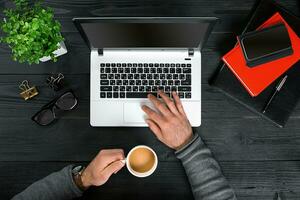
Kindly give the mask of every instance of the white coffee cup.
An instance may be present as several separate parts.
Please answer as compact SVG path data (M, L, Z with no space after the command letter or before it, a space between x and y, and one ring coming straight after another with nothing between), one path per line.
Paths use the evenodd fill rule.
M147 146L143 145L138 145L131 149L126 158L127 159L123 161L126 162L126 166L129 172L133 175L137 177L143 178L144 177L150 176L156 169L158 164L158 159L156 153L155 154L154 150ZM151 168L145 172L139 172L133 169L130 162L130 158L132 154L135 150L140 149L138 148L143 148L150 151L153 154L154 158L154 162Z

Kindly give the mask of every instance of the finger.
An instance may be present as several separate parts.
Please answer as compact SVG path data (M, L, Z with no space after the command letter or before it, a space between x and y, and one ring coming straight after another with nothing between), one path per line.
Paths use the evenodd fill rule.
M164 104L151 94L150 95L149 93L148 98L153 104L158 111L160 111L163 115L167 116L171 115L171 112L170 111Z
M124 153L124 150L122 149L105 149L101 150L102 154L109 154L120 153Z
M121 170L121 169L122 168L118 169L118 170L113 173L116 174Z
M160 97L161 97L168 107L171 112L176 115L179 113L174 103L164 92L160 91L158 93Z
M124 151L121 149L104 149L106 150L101 150L99 154L96 156L100 158L101 157L102 162L106 162L101 164L107 165L118 160L121 160L125 158Z
M124 167L125 164L123 162L119 161L116 161L112 163L105 168L101 173L104 179L106 179L103 181L107 181L112 174L117 172Z
M143 111L147 114L149 118L153 120L155 123L159 124L164 121L164 120L161 115L156 112L147 106L143 105L142 107Z
M176 92L172 92L173 100L174 98L175 102L177 108L179 112L185 116L186 116L186 114L184 110L183 106L179 97Z
M122 160L118 161L121 162L123 166L118 169L113 173L116 174L125 166L126 162ZM117 162L117 161L116 160L116 162Z
M162 137L162 133L160 128L155 122L150 119L147 119L146 122L148 125L151 131L155 134L157 138L161 139Z

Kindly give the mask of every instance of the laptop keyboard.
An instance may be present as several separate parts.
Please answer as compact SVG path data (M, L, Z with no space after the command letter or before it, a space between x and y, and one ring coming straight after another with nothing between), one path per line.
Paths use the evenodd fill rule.
M170 96L172 91L176 91L180 98L191 99L191 63L100 63L100 98L147 98L147 95L150 93L157 97L157 90L163 91Z

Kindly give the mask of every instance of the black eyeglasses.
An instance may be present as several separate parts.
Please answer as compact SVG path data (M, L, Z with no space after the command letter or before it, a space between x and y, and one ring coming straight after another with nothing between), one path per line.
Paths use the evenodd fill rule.
M43 126L48 125L57 119L60 114L63 111L68 111L73 110L76 106L78 102L76 97L73 92L74 91L67 91L44 106L43 106L41 110L36 113L32 118L32 120L39 124Z

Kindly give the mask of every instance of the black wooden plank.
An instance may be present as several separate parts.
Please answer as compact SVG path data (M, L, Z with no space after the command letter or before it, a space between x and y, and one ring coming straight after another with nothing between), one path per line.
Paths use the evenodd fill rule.
M48 127L40 127L30 120L31 116L55 95L43 83L47 76L43 75L2 75L0 81L0 89L3 93L0 96L0 139L0 158L2 161L33 160L83 160L90 156L100 148L117 146L128 149L135 145L142 143L152 145L158 150L162 160L173 160L174 158L171 152L167 150L159 143L147 129L139 128L92 128L89 124L89 75L70 75L66 77L67 80L74 89L79 99L79 105L77 109L68 113L55 124ZM291 118L285 129L279 129L225 97L205 83L203 85L202 118L203 118L202 125L199 130L201 135L216 155L219 160L293 160L298 159L298 151L299 142L297 132L299 132L299 117L300 111L299 106ZM17 83L26 78L26 77L40 89L41 94L32 100L25 101L20 98L18 92ZM78 146L77 150L80 154L74 154L74 146ZM64 149L65 150L61 153L58 152Z
M224 173L237 191L239 199L273 199L276 192L283 191L283 199L299 199L299 140L298 136L300 107L296 109L285 129L279 129L261 119L207 85L207 81L218 65L221 57L234 43L234 38L248 19L250 10L256 1L252 0L241 1L237 0L226 1L222 0L200 1L192 0L182 1L178 0L170 1L147 0L143 1L128 0L84 1L74 1L53 0L44 2L49 6L54 8L56 17L62 24L67 46L70 51L56 63L47 63L29 66L11 61L9 49L1 44L0 49L0 161L62 161L58 162L0 162L0 196L5 199L25 188L28 184L65 165L65 160L84 161L90 160L99 149L121 147L127 151L135 145L143 143L153 147L158 153L161 165L160 173L148 182L143 182L128 175L127 171L122 171L119 176L120 180L115 177L104 187L98 191L103 193L104 199L121 198L153 198L189 199L191 195L181 167L177 162L164 162L168 161L176 161L172 151L157 141L149 130L144 128L90 128L89 122L89 52L70 20L74 17L83 16L216 16L222 19L216 26L203 53L203 66L202 70L203 90L203 118L202 125L199 131L204 140L212 150L218 160L225 161L221 163ZM39 127L30 121L31 115L35 112L45 103L55 95L46 88L43 82L47 75L58 72L63 72L78 95L80 102L79 107L73 112L68 114L55 125L48 127ZM41 95L33 100L25 102L19 98L17 85L23 79L28 79L40 88ZM279 0L277 1L296 14L300 11L299 2L295 0ZM11 5L9 0L0 1L0 10ZM144 193L143 187L152 188ZM4 15L0 11L0 19ZM133 194L137 190L139 194Z
M57 0L53 1L45 1L44 5L53 8L55 13L55 17L62 23L62 32L76 32L76 30L72 23L72 17L79 17L102 16L215 16L221 19L221 21L218 25L215 30L221 32L238 32L242 29L240 26L244 24L248 18L252 7L255 5L255 0L249 0L241 1L237 0L225 1L220 0L204 1L190 0L182 1L178 0L170 1L158 1L160 0L152 1L153 0L143 1L130 0L122 1L118 0L112 1L98 1L94 0L84 1L66 1ZM295 0L286 1L282 0L279 0L278 2L294 13L299 13L299 3ZM1 10L12 6L12 3L8 0L6 0L1 2L0 6ZM0 17L3 18L3 12L1 12Z
M66 23L62 22L64 27L70 26L69 30L64 31L67 47L70 51L68 54L61 57L57 63L53 63L49 62L24 68L27 64L19 64L11 60L10 55L10 50L5 46L1 45L0 48L1 55L0 56L0 73L45 73L61 69L66 72L79 73L87 73L89 68L89 53L87 48L83 43L70 19L77 15L72 12L79 13L84 16L89 16L92 14L83 14L86 12L95 13L94 15L98 16L97 9L93 11L89 9L81 9L87 7L94 9L98 7L102 9L109 7L110 9L119 8L123 10L129 14L134 13L135 17L139 14L129 9L139 7L144 12L143 6L165 6L169 12L173 12L177 15L180 15L175 8L180 8L180 11L191 13L190 17L194 15L192 13L200 13L204 16L220 14L221 21L216 26L215 31L223 33L226 32L235 32L235 34L239 33L249 14L249 11L245 11L242 9L250 9L254 1L249 0L247 1L240 2L230 1L217 1L213 3L209 1L196 1L178 2L163 4L159 3L147 2L140 5L139 1L137 2L124 2L118 6L113 6L112 2L92 1L76 3L72 2L51 1L44 3L47 5L53 7L58 6L56 13L58 15L58 19L65 20ZM299 10L296 1L283 1L282 4L295 12ZM231 29L218 31L219 27L224 25L224 27L231 27ZM227 44L215 43L216 47L232 46ZM117 13L119 17L121 12L110 10L110 14ZM4 2L2 7L9 7L10 3ZM163 10L164 16L174 16ZM158 9L154 7L151 13L156 13ZM239 15L243 12L243 16ZM231 39L229 43L233 43ZM170 5L173 9L170 9ZM75 33L69 33L70 31Z
M61 72L65 74L86 74L90 71L89 50L85 43L77 32L71 33L64 33L66 46L69 51L66 55L59 57L57 62L55 63L51 61L43 63L30 65L26 64L20 64L16 62L11 59L10 49L4 45L0 45L0 74L46 74L58 72ZM233 46L235 39L235 35L231 33L213 33L208 40L207 44L203 50L203 58L202 62L203 66L203 70L205 73L208 69L211 74L215 70L218 65L220 61L220 56L224 54L227 50ZM204 72L204 77L206 77Z
M299 187L300 189L299 161L284 161L278 162L274 161L266 162L246 162L221 162L220 164L226 177L236 192L238 199L246 200L263 199L273 199L276 192L280 192L283 199L290 199L295 200L300 198ZM87 193L87 197L91 197L91 193L96 193L103 199L168 199L191 199L191 192L183 168L177 160L176 162L160 162L157 171L151 176L145 179L134 178L126 169L121 170L118 174L113 176L106 184ZM58 170L73 162L0 162L0 187L1 185L0 196L4 199L9 199L15 194L23 190L33 182L40 179L53 172Z
M45 74L41 75L37 74L34 75L30 74L25 74L21 75L0 75L0 118L28 118L41 107L53 98L57 95L46 85L46 79L50 74ZM204 63L204 68L208 71L201 73L208 77L202 79L202 94L203 99L202 104L203 110L202 114L204 118L214 118L217 116L221 119L226 118L231 119L244 117L245 119L250 118L261 119L259 117L225 96L214 88L208 85L208 78L213 69L208 69ZM79 100L79 106L77 110L73 112L70 118L89 118L89 74L75 75L71 75L65 74L65 79L66 85L74 90ZM25 79L29 81L31 85L35 85L39 91L39 95L28 101L24 101L19 94L21 91L17 86ZM292 116L293 119L299 118L300 111L300 107L298 106ZM226 115L220 115L220 113L224 113Z
M249 162L222 162L220 163L225 176L227 177L229 182L235 190L237 195L238 199L243 199L247 200L252 199L275 199L275 193L277 192L281 193L281 197L283 200L288 199L300 199L299 195L299 189L300 185L299 178L300 178L299 173L299 161L284 161L278 162L274 161L266 162L263 161L259 162Z
M222 32L226 31L239 30L239 25L243 24L248 17L249 13L255 2L255 0L246 0L242 2L238 0L224 1L220 0L206 1L189 0L183 1L178 0L172 1L164 1L154 0L140 1L132 0L122 1L118 0L112 1L80 1L72 2L58 0L54 1L45 1L44 4L54 9L56 18L63 24L63 31L76 31L70 20L74 17L101 16L214 16L219 17L222 21L216 30ZM287 1L281 0L278 2L295 13L299 13L299 6L296 0ZM9 6L9 3L5 4Z
M46 79L49 75L0 75L0 118L13 118L17 119L24 118L26 119L32 115L42 107L42 106L55 97L56 93L46 86ZM203 80L202 88L203 96L202 94L203 99L202 104L203 113L202 114L204 118L213 119L216 115L220 119L238 119L242 117L245 119L261 119L257 115L249 111L225 96L212 87L208 85L207 81ZM70 119L83 118L89 118L89 74L85 75L66 75L65 79L70 88L74 90L79 100L79 107L69 117ZM39 91L39 95L28 101L24 101L19 94L22 91L17 87L24 79L29 80L30 85L35 85ZM300 110L299 105L291 117L295 119L299 118ZM219 115L222 113L226 115Z
M1 130L0 137L0 161L44 161L85 160L91 158L99 149L106 148L123 148L127 151L135 145L144 144L151 146L156 150L161 161L174 160L173 152L157 141L151 132L145 128L90 128L88 119L65 119L60 120L55 125L48 127L38 127L29 120L20 120L2 119L0 123ZM203 139L212 150L218 160L224 161L229 160L251 160L255 161L274 160L298 160L300 152L299 145L299 120L291 119L289 123L292 126L288 129L277 129L264 123L257 119L226 120L222 119L209 120L204 118L199 132Z
M158 1L160 0L152 1L153 0L143 1L130 0L122 1L95 1L97 0L89 1L66 1L57 0L53 1L45 1L45 5L53 8L55 12L55 16L62 24L62 31L65 32L76 31L76 30L71 21L73 17L107 16L215 16L222 19L220 24L216 27L216 31L225 32L240 31L240 25L243 25L248 18L250 10L255 3L255 0L249 0L241 1L237 0L225 1L220 0L206 1L189 0L185 1L176 0L172 1ZM296 0L287 1L281 0L278 2L294 13L299 13L299 5ZM3 1L2 2L1 8L11 7L9 0ZM1 18L3 16L2 12L0 16Z
M149 199L155 197L155 199L166 199L166 197L170 197L173 199L192 199L192 194L186 177L183 168L179 162L165 163L167 162L160 162L156 172L150 177L141 179L133 176L124 168L116 175L112 176L106 184L98 188L94 188L87 193L87 197L98 192L102 199ZM42 178L52 172L59 170L70 163L62 162L5 162L0 162L0 168L3 173L0 176L0 188L1 186L0 195L2 199L6 199L10 198L15 194L23 190L33 182ZM86 199L94 199L92 198L83 198Z

